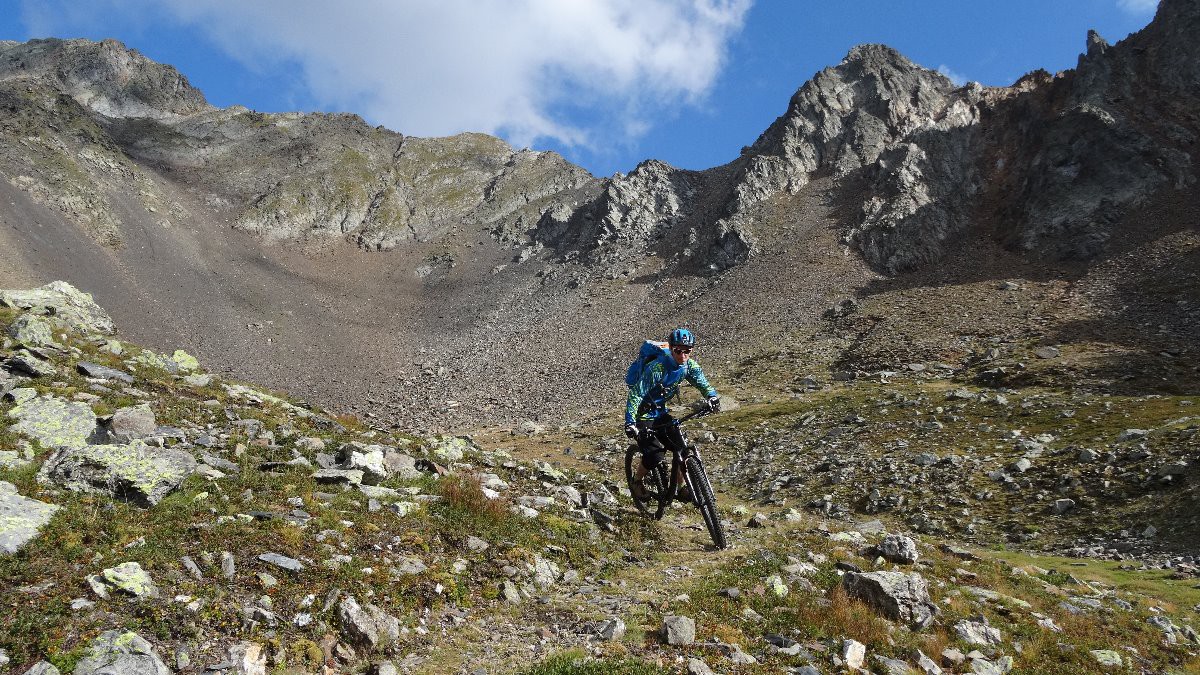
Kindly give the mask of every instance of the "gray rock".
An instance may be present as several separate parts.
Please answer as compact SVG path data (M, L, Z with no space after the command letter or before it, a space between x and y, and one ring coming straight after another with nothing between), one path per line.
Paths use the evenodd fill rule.
M233 580L236 575L236 563L233 554L229 551L222 551L220 555L220 565L222 576L229 580Z
M393 643L399 638L400 628L398 619L377 606L369 603L364 607L360 607L355 598L347 596L338 605L338 618L343 633L351 643L371 649L378 649Z
M18 494L15 486L7 482L0 481L0 554L14 554L35 538L60 508L56 505L50 504L24 497Z
M663 620L662 630L662 634L665 641L670 645L688 645L694 643L696 627L694 622L691 618L684 616L668 616Z
M1112 650L1090 650L1090 654L1093 658L1101 667L1108 668L1120 668L1124 666L1124 662L1120 653Z
M1116 442L1121 443L1144 438L1148 435L1149 431L1141 429L1135 429L1131 428L1123 431L1115 438Z
M143 439L155 434L158 426L153 412L148 404L144 404L123 408L116 411L105 425L109 442L116 444L126 444L134 440Z
M297 573L302 571L306 568L301 562L292 558L271 552L258 555L259 560L269 564L293 573Z
M319 483L328 484L342 484L355 485L362 484L364 479L363 471L359 470L331 469L321 469L314 473L310 476Z
M202 571L195 561L189 556L181 556L181 563L187 572L195 579L200 581L204 580L204 575Z
M360 443L348 443L340 448L339 453L342 459L341 468L348 470L357 470L362 472L362 482L374 485L387 478L388 474L384 459L384 447L376 445L364 445Z
M744 652L738 644L729 644L730 652L728 657L733 664L738 665L750 665L758 662L757 658L750 654Z
M597 635L601 640L608 641L618 641L622 639L626 632L626 625L620 618L614 617L602 623L597 630Z
M930 598L924 578L915 573L907 574L900 572L879 571L866 573L848 572L843 577L843 586L850 596L863 601L887 618L905 623L915 630L928 626L933 620L938 610Z
M1022 457L1012 464L1011 463L1009 469L1017 473L1023 473L1032 467L1032 462L1027 458Z
M914 671L907 662L889 658L875 653L873 657L886 675L908 675Z
M1000 630L990 626L983 617L976 620L961 620L952 627L956 635L967 644L984 646L997 645L1002 642L1002 636Z
M179 487L185 479L195 471L197 464L192 455L180 450L151 447L140 441L134 441L127 445L94 445L57 449L45 462L38 475L39 482L57 484L71 491L107 495L145 507L154 506L164 497Z
M44 448L52 449L74 447L84 445L94 438L97 431L96 416L90 407L83 403L69 402L54 396L41 396L21 403L7 412L8 416L16 420L11 430L38 442Z
M1056 515L1062 515L1072 510L1075 506L1075 500L1068 498L1056 499L1052 506L1052 512Z
M48 361L26 352L22 352L9 357L3 366L13 374L34 378L43 378L52 376L57 374L57 369Z
M135 633L114 630L103 633L90 643L86 655L76 666L73 675L171 675L171 671L155 652L151 644Z
M234 675L267 675L267 657L266 650L260 645L248 642L241 642L229 647L229 661L233 666L232 671ZM260 611L262 615L270 616L270 612ZM267 625L274 625L273 620Z
M60 671L52 664L46 661L41 661L25 672L25 675L61 675ZM2 666L3 662L0 662L0 666Z
M921 673L925 675L941 675L943 672L942 668L932 659L921 651L917 649L917 666Z
M915 564L919 558L919 552L915 541L910 537L903 535L893 534L885 537L878 546L881 555L890 562L902 564Z
M422 475L421 471L416 467L416 459L410 455L393 449L389 449L384 452L384 465L388 473L395 478L402 480L412 480L418 478Z
M113 368L90 362L82 361L76 365L76 370L81 374L92 379L114 380L129 384L134 383L134 378L127 373Z
M490 547L486 541L478 537L471 535L469 535L466 540L465 544L468 550L478 553L485 551Z
M697 658L690 658L687 663L687 675L715 675L713 670L702 660Z

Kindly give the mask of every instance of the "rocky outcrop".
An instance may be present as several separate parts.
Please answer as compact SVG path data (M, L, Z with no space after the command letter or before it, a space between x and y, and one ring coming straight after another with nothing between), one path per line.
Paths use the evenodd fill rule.
M24 312L26 321L42 317L64 330L80 333L112 334L115 330L111 317L95 303L91 294L80 291L65 281L55 281L36 289L26 290L0 290L0 306L10 307Z
M46 459L38 476L40 482L57 484L76 492L106 494L142 506L152 506L178 487L196 468L196 460L185 451L148 446L139 440L126 445L87 445L60 449Z

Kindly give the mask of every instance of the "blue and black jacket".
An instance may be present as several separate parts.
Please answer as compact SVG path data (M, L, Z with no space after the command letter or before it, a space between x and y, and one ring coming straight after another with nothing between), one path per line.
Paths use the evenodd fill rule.
M629 389L625 417L626 426L641 421L656 420L667 412L667 401L677 394L681 382L686 381L694 386L706 397L717 396L717 391L709 384L698 362L690 358L682 365L677 365L668 351L663 349L662 353L644 366L640 378Z

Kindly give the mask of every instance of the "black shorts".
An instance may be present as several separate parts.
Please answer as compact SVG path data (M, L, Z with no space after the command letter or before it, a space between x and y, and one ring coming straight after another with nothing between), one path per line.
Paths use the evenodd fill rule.
M674 425L670 416L653 420L639 422L638 426L642 429L648 429L650 432L640 434L638 440L639 449L643 456L642 463L648 469L652 469L665 459L667 452L674 448L680 448L683 444L682 435L678 426Z

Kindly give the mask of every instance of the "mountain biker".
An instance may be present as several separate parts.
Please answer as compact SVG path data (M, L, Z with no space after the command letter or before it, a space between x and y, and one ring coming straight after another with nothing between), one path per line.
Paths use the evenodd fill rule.
M697 344L694 334L686 328L678 328L670 332L667 340L669 349L663 351L643 366L640 378L629 388L625 415L626 435L636 440L643 459L634 467L634 475L637 480L633 488L642 488L641 479L665 457L667 449L682 446L682 440L678 427L669 423L671 419L667 410L667 401L678 393L680 384L685 380L697 388L705 398L710 410L720 411L720 399L716 389L709 384L699 364L689 356ZM680 499L688 499L687 495L680 495Z

